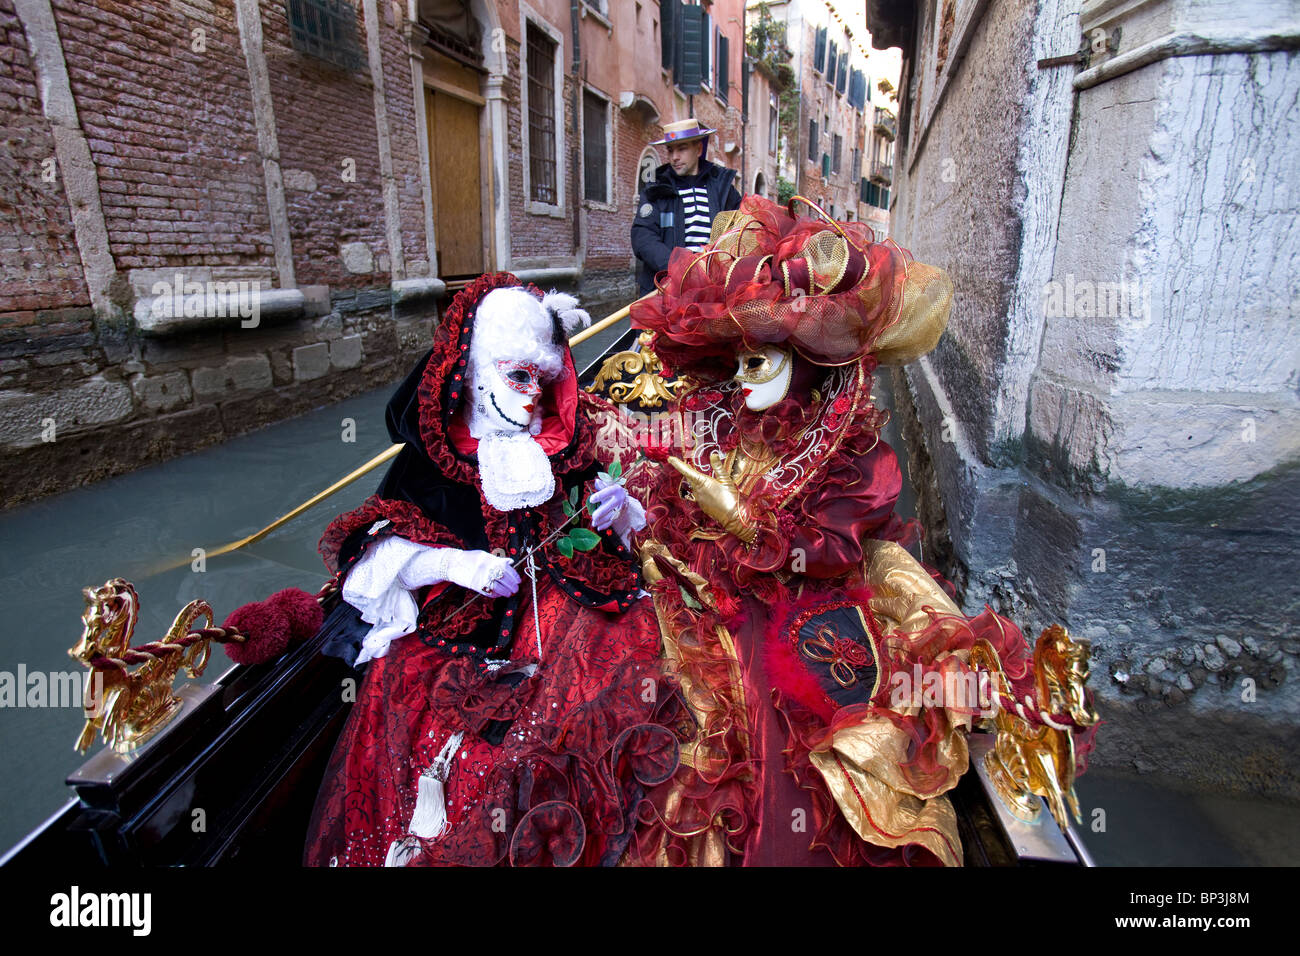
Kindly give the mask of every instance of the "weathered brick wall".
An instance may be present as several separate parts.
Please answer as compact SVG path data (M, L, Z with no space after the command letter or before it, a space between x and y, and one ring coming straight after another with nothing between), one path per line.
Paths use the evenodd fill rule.
M300 54L292 48L284 4L262 5L263 42L273 99L290 228L293 239L295 272L298 283L361 286L374 281L374 276L349 272L339 254L343 243L362 242L371 249L376 273L388 261L382 183L369 63L354 75ZM356 30L361 56L365 61L365 23L358 2Z
M74 238L70 210L53 162L55 147L48 121L42 115L39 94L24 33L9 0L0 0L0 139L5 142L6 158L0 165L0 332L30 326L39 322L38 310L87 306L90 300Z
M272 257L264 184L251 111L248 77L231 4L216 6L214 22L192 21L162 3L56 0L54 10L74 98L99 177L100 192L112 253L118 269L266 264ZM193 29L203 29L206 52L194 52Z
M283 3L261 3L263 43L276 123L296 283L301 288L317 286L301 318L264 317L254 329L237 322L168 336L143 335L128 319L136 297L149 295L152 278L256 277L268 289L275 272L266 182L258 144L249 77L232 0L176 8L164 2L113 3L108 0L54 0L53 13L70 86L96 175L112 261L119 277L111 292L120 314L93 314L62 179L43 180L41 163L56 155L23 28L9 0L0 0L0 120L16 161L0 168L4 204L0 238L0 436L5 462L2 507L195 449L400 377L427 345L435 304L427 299L394 308L389 290L388 249L374 105L362 5L356 4L361 70L350 75L292 50ZM381 5L380 24L387 112L404 257L416 266L425 259L422 182L410 64L398 17ZM339 252L344 243L364 243L375 255L368 271L349 272ZM355 181L345 180L343 159L355 160Z

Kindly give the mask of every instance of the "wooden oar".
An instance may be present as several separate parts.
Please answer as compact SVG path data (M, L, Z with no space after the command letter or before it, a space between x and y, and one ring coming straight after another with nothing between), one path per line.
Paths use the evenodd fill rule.
M256 542L300 515L331 495L345 487L394 457L405 447L404 442L394 445L257 532L244 538L205 552L205 559L229 553ZM601 332L627 317L633 302L580 332L569 339L569 346L572 347ZM193 558L185 558L149 571L150 576L190 564ZM658 293L653 290L641 299L647 298Z

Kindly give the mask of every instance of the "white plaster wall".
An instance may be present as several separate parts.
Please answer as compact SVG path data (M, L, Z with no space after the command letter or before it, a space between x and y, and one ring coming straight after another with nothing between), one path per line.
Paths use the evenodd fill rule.
M1127 484L1201 487L1248 479L1300 454L1300 413L1295 390L1300 381L1300 277L1300 209L1300 58L1284 52L1170 58L1080 92L1076 142L1067 173L1053 281L1121 283L1133 301L1117 315L1055 315L1045 318L1041 363L1030 389L1030 429L1037 438L1061 450L1069 464Z
M1123 329L1120 384L1124 391L1147 388L1258 392L1280 391L1300 384L1296 329L1300 296L1300 102L1300 56L1281 53L1174 58L1161 63L1156 122L1141 178L1143 213L1133 244L1136 267L1155 284L1150 328L1132 323Z

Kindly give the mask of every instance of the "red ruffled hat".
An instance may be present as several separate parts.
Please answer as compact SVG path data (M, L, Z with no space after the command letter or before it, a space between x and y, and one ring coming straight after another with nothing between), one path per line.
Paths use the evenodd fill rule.
M824 366L851 364L873 353L881 363L904 364L934 347L947 321L953 286L944 271L919 263L893 241L877 242L873 231L865 224L796 216L793 199L787 208L757 196L746 196L738 210L717 216L709 245L701 253L681 248L673 251L667 270L657 279L660 294L631 306L632 325L657 333L656 352L673 368L690 366L772 344L788 344L809 361Z

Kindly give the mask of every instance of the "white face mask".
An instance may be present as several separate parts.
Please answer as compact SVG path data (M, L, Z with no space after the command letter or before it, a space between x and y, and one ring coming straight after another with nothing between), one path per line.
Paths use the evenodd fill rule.
M793 368L792 356L789 350L775 346L768 346L761 350L743 352L738 355L738 368L733 380L739 383L744 392L745 404L750 410L761 411L771 407L786 397L789 390Z
M505 359L497 361L486 367L476 369L471 385L476 414L472 416L471 431L477 438L488 432L531 432L533 424L540 421L541 373L537 366L526 361Z

